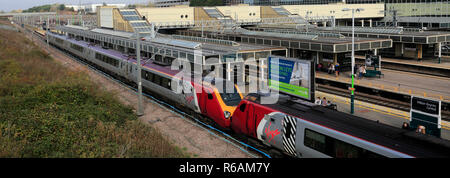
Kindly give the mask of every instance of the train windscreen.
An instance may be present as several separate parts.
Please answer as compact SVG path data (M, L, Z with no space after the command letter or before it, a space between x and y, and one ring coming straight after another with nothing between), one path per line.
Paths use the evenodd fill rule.
M236 86L233 86L234 90L231 92L229 92L225 89L221 92L220 93L221 96L223 101L224 101L227 106L236 106L240 103L241 99L241 97L236 88Z

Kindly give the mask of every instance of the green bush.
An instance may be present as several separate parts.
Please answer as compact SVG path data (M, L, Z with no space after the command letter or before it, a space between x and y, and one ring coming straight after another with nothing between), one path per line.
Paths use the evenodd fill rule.
M165 140L157 130L141 123L130 106L123 106L112 92L107 92L90 80L86 74L68 70L56 62L19 34L12 34L0 30L0 45L5 46L0 49L0 157L149 157L187 157L188 155Z

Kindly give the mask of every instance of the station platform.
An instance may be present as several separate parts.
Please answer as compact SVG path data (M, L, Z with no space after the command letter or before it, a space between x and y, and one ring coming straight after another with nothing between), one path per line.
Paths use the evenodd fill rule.
M423 67L428 67L433 68L450 70L450 57L446 56L442 57L441 59L441 63L438 63L438 59L425 59L418 61L419 60L409 59L399 59L383 57L383 55L381 61L384 62L401 64L405 65L409 65ZM365 59L365 56L355 55L355 58L358 59Z
M361 79L355 78L355 86L362 86L370 88L404 94L436 99L447 102L450 102L450 78L440 77L414 73L398 71L386 69L382 69L383 77L379 78L378 77L370 78L365 77ZM325 72L316 72L316 78L327 80L335 81L344 83L351 84L351 72L343 72L337 77L333 74L329 74Z
M400 128L402 127L403 122L410 123L410 113L405 111L398 110L361 101L355 100L354 115L367 119L380 122L381 123L395 127ZM350 99L343 97L330 94L318 91L316 91L316 97L322 97L320 98L326 97L328 100L337 105L337 110L340 112L350 113ZM441 132L441 138L448 140L450 140L450 122L442 121L441 124L442 127Z

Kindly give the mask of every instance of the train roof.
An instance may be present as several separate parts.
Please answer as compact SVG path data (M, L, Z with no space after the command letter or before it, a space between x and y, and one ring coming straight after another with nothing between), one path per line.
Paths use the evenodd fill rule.
M450 141L444 140L433 136L421 134L387 125L363 118L319 106L313 105L312 103L304 104L287 99L280 99L276 104L261 104L259 99L262 95L258 94L250 94L244 99L255 98L250 101L299 118L344 133L386 147L416 157L450 157Z
M95 45L91 45L87 42L83 41L79 41L69 37L61 35L51 34L58 38L60 38L71 42L72 43L76 44L85 48L89 48L107 55L114 58L123 60L128 61L133 63L137 63L137 61L133 56L131 57L128 55L119 51L114 50L110 49L105 49L100 46ZM163 74L168 77L173 77L179 73L180 73L180 70L173 70L172 71L171 66L164 66L156 64L152 62L146 62L148 63L143 63L143 68L141 69L153 71L158 73ZM199 74L193 74L195 75L199 75L202 79L206 80L202 80L204 85L206 85L210 86L212 84L215 88L215 83L220 82L224 82L222 78L207 79L203 77ZM143 58L144 61L147 58ZM211 83L207 81L211 81L213 83Z

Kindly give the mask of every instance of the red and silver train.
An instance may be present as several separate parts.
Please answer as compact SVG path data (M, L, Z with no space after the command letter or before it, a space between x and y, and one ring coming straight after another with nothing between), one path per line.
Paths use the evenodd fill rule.
M450 142L430 136L417 134L413 132L396 128L351 115L314 105L308 102L285 99L280 99L276 104L265 104L261 103L262 98L275 97L270 95L250 94L244 97L238 87L234 85L234 91L229 93L220 93L214 82L200 81L196 82L177 75L181 70L173 70L168 66L159 65L155 63L146 63L142 69L142 85L145 90L166 98L177 106L189 109L193 112L209 118L223 128L229 129L236 133L263 144L274 156L283 156L287 155L302 158L316 157L321 158L335 157L342 158L366 158L389 157L397 158L432 157L450 157ZM49 33L49 42L53 45L72 54L121 79L135 83L137 78L136 61L117 51L90 44L84 41L75 40L59 34ZM215 82L221 82L217 78Z

